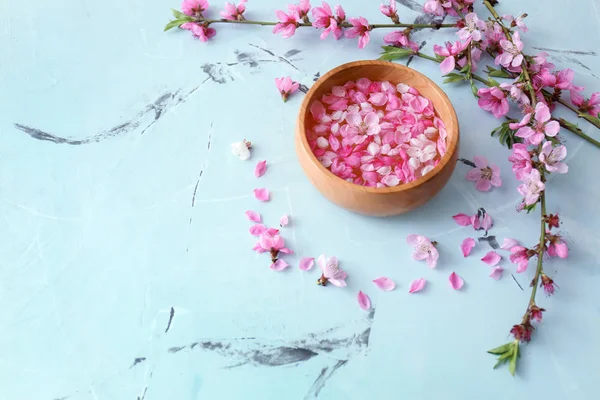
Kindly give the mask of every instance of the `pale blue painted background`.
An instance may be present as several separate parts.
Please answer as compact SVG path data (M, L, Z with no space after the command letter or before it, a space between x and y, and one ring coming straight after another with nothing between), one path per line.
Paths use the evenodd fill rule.
M509 152L488 136L497 121L477 108L468 87L444 86L457 110L462 130L461 157L484 155L500 166L505 184L491 193L479 193L464 177L468 167L459 165L449 185L427 206L398 218L374 219L350 214L326 202L304 177L293 151L293 128L302 93L283 105L274 89L273 77L288 75L310 87L313 76L350 60L377 58L383 32L375 32L370 46L361 52L354 41L319 41L317 33L307 28L288 41L271 34L269 28L219 26L216 38L204 45L183 32L161 32L178 1L1 0L0 5L0 311L0 400L133 400L144 397L148 400L247 399L314 399L314 382L325 367L327 375L340 360L349 360L324 382L319 399L511 399L515 398L586 399L597 398L600 354L599 235L597 165L599 151L566 133L571 173L549 181L549 210L560 212L572 255L568 261L549 261L546 268L561 287L554 298L538 298L547 312L533 343L523 348L518 377L512 379L506 370L492 371L494 359L484 351L508 340L508 329L522 317L533 270L516 277L527 291L521 291L507 272L499 283L488 277L490 269L478 260L489 249L481 246L464 261L458 245L472 230L457 227L449 216L484 206L497 222L491 233L533 244L538 236L538 217L515 214L519 197L507 158ZM597 51L600 5L594 0L570 2L527 1L529 33L525 36L527 47L550 47L552 61L577 71L577 83L600 90L599 65ZM285 230L286 240L299 255L337 254L350 276L347 289L316 287L317 270L306 274L294 267L280 274L267 269L266 257L254 256L244 210L259 210L272 226L284 212L292 215L293 225ZM245 365L227 369L240 361L198 347L173 353L168 350L198 341L223 340L239 352L297 345L306 338L314 350L322 337L346 339L347 345L304 362L277 367ZM118 136L78 146L34 139L12 125L18 123L78 141L132 120L139 125ZM441 260L435 271L412 259L404 237L417 231L440 242ZM226 83L218 85L203 72L202 64L238 62L235 51L246 53L260 65L216 66ZM349 16L361 13L373 21L380 20L377 1L344 0ZM230 155L229 144L246 137L256 144L252 162L243 163ZM248 17L271 19L273 9L286 7L281 0L250 1ZM368 292L377 311L372 320L355 304L357 290ZM370 281L380 275L390 276L400 284L396 292L380 293ZM415 60L410 66L441 82L439 71L429 61ZM251 190L261 185L274 191L270 204L256 204ZM411 280L422 276L430 280L425 292L411 296L406 291ZM463 292L452 292L446 279L453 270L467 281ZM414 37L431 45L451 36L423 30ZM254 161L268 159L270 170L259 182L253 176ZM288 59L298 70L251 45L267 48L278 56L294 49L302 51ZM523 11L520 0L503 0L500 13ZM179 93L165 100L159 120L150 106L164 94ZM402 5L398 9L403 20L412 21L417 13ZM368 347L356 340L371 326ZM169 333L165 332L171 306L176 312ZM583 130L598 137L600 133L582 122ZM134 358L147 358L132 368ZM190 204L198 181L195 205Z

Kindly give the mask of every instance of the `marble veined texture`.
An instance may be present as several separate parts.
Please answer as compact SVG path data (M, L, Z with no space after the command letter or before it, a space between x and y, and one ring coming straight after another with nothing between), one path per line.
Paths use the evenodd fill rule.
M526 306L533 267L521 275L504 259L505 273L500 281L489 279L490 268L478 260L490 249L484 242L465 260L458 246L473 230L457 226L450 216L484 207L496 221L491 233L499 240L510 236L532 246L539 236L539 216L515 213L519 200L506 149L488 134L499 122L477 107L468 86L443 85L457 111L461 127L460 157L483 155L499 166L505 184L489 193L480 193L464 177L469 168L461 164L444 190L426 206L400 217L377 219L351 214L329 203L309 184L296 159L292 137L302 92L282 104L272 79L288 75L309 88L317 76L347 61L377 58L385 31L375 31L367 49L357 49L355 40L321 40L313 29L300 29L291 40L273 35L268 27L218 25L214 40L203 44L186 33L161 31L180 1L0 0L0 400L284 400L306 399L349 400L368 399L495 400L521 398L573 400L598 398L600 362L599 150L565 131L570 174L552 177L548 183L548 210L560 213L571 253L569 260L549 260L545 268L561 287L552 299L539 295L539 304L548 311L531 344L524 346L515 379L503 368L493 370L494 358L485 351L509 340L509 328L520 320ZM528 53L545 50L557 66L576 70L576 83L600 91L600 5L597 0L500 0L499 14L527 12L530 32L523 36ZM297 254L288 258L293 267L280 273L269 270L267 257L251 252L255 239L248 234L247 209L255 209L273 227L286 212L294 222L281 232ZM316 286L318 271L302 272L296 267L300 256L336 255L349 274L347 289ZM405 237L415 232L438 240L441 258L435 271L412 259ZM348 14L384 22L376 0L342 0ZM273 19L273 10L287 7L283 0L249 0L247 18ZM454 38L450 32L421 30L413 36L431 54L433 44ZM230 144L245 137L255 144L252 161L242 162L230 154ZM402 21L421 20L420 1L397 1ZM416 58L409 65L441 84L438 65ZM394 292L380 292L370 281L384 274L399 284ZM255 187L267 187L273 192L270 203L258 203L251 194ZM355 301L359 289L370 295L374 309L365 313ZM454 270L467 282L460 293L450 289L447 278ZM409 296L409 282L422 276L429 280L425 291ZM253 174L255 162L263 158L269 162L268 173L258 181ZM582 130L598 139L600 132L581 121ZM488 15L478 0L480 14Z

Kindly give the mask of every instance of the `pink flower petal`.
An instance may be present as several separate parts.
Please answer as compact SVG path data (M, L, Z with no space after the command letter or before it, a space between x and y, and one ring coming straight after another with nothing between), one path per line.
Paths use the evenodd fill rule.
M465 238L461 245L461 249L464 257L466 257L470 254L476 243L474 239L472 238Z
M247 210L245 213L248 218L250 221L260 223L261 221L261 215L255 211Z
M502 267L498 266L494 268L492 272L489 276L494 279L498 281L501 277L504 270Z
M459 290L463 287L464 283L463 279L458 275L454 272L453 271L449 277L449 281L451 286L454 290Z
M414 293L420 291L425 287L426 281L424 278L419 278L421 279L414 280L411 284L409 289L409 293Z
M277 259L273 264L271 264L270 268L276 271L280 271L288 267L289 265L287 262L281 259Z
M364 310L369 310L371 307L371 303L370 298L366 294L361 291L359 291L357 298L360 307Z
M283 227L287 226L289 223L289 216L287 215L283 215L280 219L280 226Z
M256 224L251 227L250 226L249 232L254 236L259 236L268 229L264 225L260 224Z
M377 287L383 290L384 291L390 291L394 290L395 286L396 286L394 282L390 279L386 277L379 277L373 281Z
M265 202L266 201L269 201L270 193L267 188L260 188L254 190L254 194L257 200Z
M267 161L265 160L258 162L255 168L255 176L258 178L262 176L266 173L267 169Z
M461 214L454 215L452 218L453 218L458 225L463 226L468 226L472 224L470 216L461 213Z
M495 266L499 263L502 258L501 256L494 251L490 251L480 260L491 266Z
M501 247L500 248L504 250L510 251L511 248L515 246L519 245L518 241L514 239L510 238L505 238Z
M299 269L304 270L302 271L306 271L311 270L314 264L314 258L310 257L304 257L300 259L299 265Z

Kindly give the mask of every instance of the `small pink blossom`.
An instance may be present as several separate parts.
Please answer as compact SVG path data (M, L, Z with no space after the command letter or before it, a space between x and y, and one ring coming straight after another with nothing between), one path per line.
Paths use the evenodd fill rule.
M289 216L286 214L280 218L280 227L284 227L288 225L289 223Z
M445 57L444 61L440 65L441 73L446 74L452 71L455 67L456 63L456 59L460 53L461 53L469 46L470 40L464 41L466 42L457 41L454 43L446 42L444 47L438 45L434 45L434 53L440 56Z
M468 238L464 239L461 245L461 249L464 257L466 257L470 254L476 243L474 239L472 238Z
M488 162L486 158L481 156L474 156L474 163L477 166L467 173L466 178L467 180L476 182L476 189L480 191L489 191L492 186L499 187L502 185L499 168L495 165L488 166Z
M577 106L578 106L580 111L585 112L592 116L597 117L600 112L600 92L596 92L592 94L588 100L584 100L583 96L578 93L575 97L573 93L577 93L576 89L584 90L582 87L571 88L571 101Z
M499 280L501 277L504 270L502 267L498 266L496 266L493 270L491 274L489 275L492 279Z
M380 5L380 10L382 14L390 18L391 18L394 23L399 23L399 19L397 14L397 10L396 1L394 0L389 0L389 3L387 4L384 3Z
M336 257L330 257L328 258L324 255L322 255L317 258L317 263L322 270L322 274L317 283L318 284L324 286L328 283L332 284L339 287L345 287L346 285L345 279L347 278L347 273L339 268L338 261Z
M322 2L322 7L314 7L312 10L312 14L314 19L313 26L318 29L324 29L319 38L324 39L332 32L334 36L338 40L342 35L342 29L340 25L345 19L345 15L344 11L340 5L336 6L336 16L334 16L330 6L326 2Z
M300 259L299 264L299 269L303 271L306 271L311 270L314 264L314 258L310 257L304 257Z
M476 214L471 217L471 223L475 230L484 230L487 232L493 225L493 221L490 215L481 207Z
M463 287L464 283L464 280L458 275L454 272L453 271L449 277L449 282L451 287L455 290L459 290Z
M568 257L568 247L566 243L561 236L557 235L550 234L550 232L547 232L547 237L549 241L549 245L547 251L548 255L552 257L558 257L564 259Z
M283 101L286 102L288 98L292 93L296 92L299 88L299 83L294 81L289 77L283 77L281 78L275 78L275 84L282 97Z
M512 36L512 41L504 39L500 41L500 45L503 51L503 52L496 57L495 62L497 65L500 64L506 68L511 67L519 67L522 63L524 58L521 52L524 46L520 38L519 32L515 32Z
M358 18L350 18L349 21L353 28L351 28L344 33L347 38L352 38L359 37L358 44L358 48L364 48L368 43L370 39L370 35L371 27L368 22L363 16Z
M502 257L494 251L490 251L480 260L487 264L491 266L495 266L501 261Z
M555 291L555 287L557 286L554 282L552 278L548 277L546 274L542 273L540 287L542 287L544 290L547 296L553 295Z
M529 259L531 256L531 251L523 246L515 246L510 249L511 253L510 258L511 263L517 264L517 272L520 273L524 272L528 268Z
M276 271L281 271L289 266L289 264L285 261L281 259L277 259L277 260L273 262L270 266L270 268Z
M476 13L470 12L465 17L465 26L458 31L457 33L460 39L465 40L471 39L476 42L481 41L482 37L482 31L486 29L486 25L484 21L480 21Z
M384 291L393 291L396 286L394 282L394 281L389 278L385 277L379 277L373 281L377 287Z
M253 222L260 223L261 221L261 216L260 214L256 212L251 210L247 210L245 213L249 220Z
M364 293L360 290L357 296L357 300L360 307L364 310L369 310L371 307L371 302L369 296Z
M438 16L442 16L446 15L447 9L452 7L450 0L427 0L423 6L424 12L429 14Z
M425 237L420 235L412 234L407 237L407 243L414 247L413 258L416 260L425 260L430 268L435 268L439 257L439 253L435 246L435 244Z
M425 286L427 281L423 278L419 278L421 279L414 280L411 284L409 288L409 293L415 293L421 291Z
M265 160L263 160L258 162L255 168L255 177L261 177L266 173L267 169L267 161Z
M189 16L196 17L201 17L203 12L207 10L209 6L209 2L206 0L183 0L181 7L183 13Z
M381 129L379 122L379 118L377 114L373 112L369 112L364 115L364 117L357 113L351 113L347 114L346 119L350 128L350 132L354 134L364 135L364 134L372 136L380 133Z
M299 4L290 6L298 12L300 18L305 20L305 22L308 22L307 16L310 11L311 7L310 0L300 0Z
M541 102L536 103L533 126L523 126L514 134L518 137L524 138L527 142L533 145L539 145L546 136L553 137L557 135L560 129L559 121L551 120L550 110L547 105Z
M216 30L207 26L208 25L192 22L187 22L179 26L183 29L191 31L193 35L201 41L206 42L212 37L216 35Z
M410 34L410 30L406 30L402 31L394 31L384 36L384 42L393 46L398 47L404 47L409 48L416 52L418 51L419 45L409 39Z
M524 201L526 206L534 204L538 201L541 194L545 188L545 184L541 180L541 175L537 169L533 169L528 175L523 176L523 184L519 185L517 189L520 194L524 196Z
M281 33L282 38L288 38L294 35L296 29L299 25L300 20L300 16L297 10L292 6L288 6L289 12L287 15L284 11L278 10L274 12L276 16L280 22L276 24L273 30L274 34Z
M509 251L514 247L519 245L518 241L514 239L510 238L506 238L503 240L503 244L500 247L500 249Z
M546 141L542 147L542 151L539 156L539 160L543 163L545 167L548 172L564 173L568 173L568 166L562 162L566 158L567 154L567 150L565 146L561 145L554 147L550 141Z
M236 7L235 3L231 3L227 2L224 10L220 12L221 17L226 20L230 20L235 21L235 20L242 21L244 20L243 13L245 12L246 8L245 4L248 0L240 0L239 4Z
M258 189L254 189L254 194L257 200L265 202L270 200L270 193L268 189L264 188L260 188Z
M508 113L509 109L509 104L504 91L497 87L492 87L490 88L480 88L477 93L479 97L478 101L478 105L484 110L491 112L496 118L500 118Z
M510 93L510 97L519 104L529 104L530 100L527 94L523 91L524 84L522 83L513 82L512 84L504 83L500 84L500 88ZM518 129L512 126L517 126L519 127L524 125L518 125L514 123L510 124L511 129Z
M515 18L514 16L510 15L506 15L502 16L502 20L503 19L509 23L511 27L516 27L523 31L523 32L527 32L528 28L524 22L523 23L524 20L527 16L527 14L521 14L521 15Z
M517 179L522 180L524 176L526 176L531 173L532 169L532 164L531 155L527 148L527 145L519 143L513 145L512 152L508 159L512 164L512 169Z
M283 237L278 234L278 231L267 230L261 234L259 238L259 242L254 246L253 250L259 253L269 252L274 263L279 253L289 254L293 253L293 251L285 247L285 243Z
M555 72L556 81L554 87L563 90L568 90L572 87L572 83L574 76L574 71L570 69L566 69Z

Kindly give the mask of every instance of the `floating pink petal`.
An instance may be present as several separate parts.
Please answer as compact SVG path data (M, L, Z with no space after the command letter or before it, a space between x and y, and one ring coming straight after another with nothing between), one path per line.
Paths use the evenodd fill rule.
M409 289L409 293L414 293L420 291L425 287L426 281L424 278L419 278L421 279L414 280L411 284Z
M260 224L256 224L251 227L250 226L249 232L254 236L260 236L263 232L267 231L267 229L264 225Z
M480 260L491 266L495 266L499 263L502 258L501 256L494 251L490 251Z
M474 239L472 238L465 238L461 245L461 249L464 257L466 257L470 254L476 243Z
M249 220L253 222L260 223L261 221L261 215L255 211L247 210L245 213Z
M453 218L458 225L463 226L468 226L472 224L472 221L470 216L461 213L461 214L454 215L452 218Z
M269 201L270 195L270 193L268 189L264 188L260 188L258 189L254 189L254 194L256 198L257 199L264 202Z
M287 226L289 223L289 216L287 215L283 215L280 219L280 226L283 227Z
M492 272L489 276L494 279L497 280L499 280L500 279L502 275L504 270L502 267L498 266L494 268Z
M310 257L304 257L300 259L299 265L299 269L304 270L302 271L306 271L311 270L314 264L314 258Z
M510 238L505 238L501 247L500 248L504 250L510 251L511 248L515 246L518 246L519 244L517 240Z
M265 160L258 162L255 168L255 175L257 178L261 177L266 173L267 169L267 161Z
M384 291L390 291L394 290L396 285L395 284L392 280L386 277L379 277L373 281L377 287L383 290Z
M463 279L458 275L454 272L453 271L449 277L449 281L451 286L454 290L459 290L463 287L464 283Z
M359 291L357 298L360 307L364 310L369 310L371 307L371 303L370 298L366 294L361 291Z
M288 267L289 265L287 262L281 259L277 259L274 263L271 264L270 268L276 271L280 271Z

